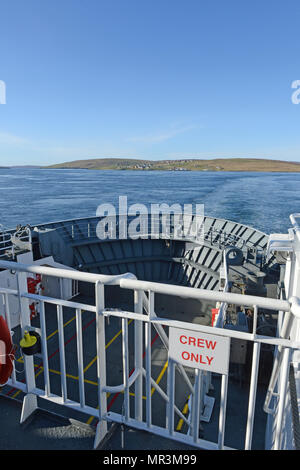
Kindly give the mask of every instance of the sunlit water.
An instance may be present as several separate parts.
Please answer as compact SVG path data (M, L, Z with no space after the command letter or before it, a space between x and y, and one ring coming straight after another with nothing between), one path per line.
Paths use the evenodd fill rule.
M128 205L135 203L142 203L148 206L152 203L204 204L204 211L206 215L237 221L268 233L273 232L286 232L290 226L289 214L300 211L300 173L215 172L116 171L44 169L0 169L0 223L9 228L13 228L18 224L36 224L53 221L91 216L95 216L98 205L105 203L113 203L117 210L119 196L128 196Z

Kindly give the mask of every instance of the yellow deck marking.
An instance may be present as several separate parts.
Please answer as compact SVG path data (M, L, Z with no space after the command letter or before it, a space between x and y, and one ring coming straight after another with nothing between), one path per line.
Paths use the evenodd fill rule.
M161 380L168 366L168 360L167 360L164 365L163 368L160 373L156 381L156 385L157 383L158 385ZM156 390L155 387L152 387L151 392L151 396L153 395Z
M86 424L91 424L94 418L94 416L90 416L86 422ZM97 410L99 407L100 406L97 406Z
M188 403L190 396L190 394L188 398L188 399L182 411L182 414L186 415L188 411ZM182 428L184 421L181 417L176 428L177 431L180 431Z
M156 383L159 384L168 366L168 360L167 360L164 365L157 379L156 378ZM86 424L91 424L94 418L94 416L90 416L86 422ZM155 387L152 387L151 391L151 395L152 397L155 391L156 391ZM129 395L135 397L135 393L131 392L130 391ZM143 398L141 399L146 400L146 397L144 396L141 397ZM110 396L110 392L107 396L108 397ZM124 393L124 391L120 392L123 393ZM98 407L97 408L98 410Z
M160 373L156 381L157 385L160 382L166 370L168 365L168 361L166 361L161 372ZM112 339L105 345L106 350L122 333L122 329L121 328ZM88 365L83 369L84 374L94 363L97 359L97 354ZM38 372L34 375L37 377L44 371L44 367L35 364L34 367L39 368ZM98 387L98 383L84 378L84 382ZM66 374L67 378L75 380L79 380L79 377L70 374ZM45 338L48 340L56 334L58 333L58 329L57 329ZM61 375L61 372L53 369L49 369L49 372L54 374ZM76 317L75 315L62 326L64 327L71 323ZM24 363L23 355L19 358L15 360L21 363ZM93 421L94 417L90 416L86 423L89 424ZM13 399L20 394L22 390L18 390L13 396ZM151 396L155 393L155 387L152 387ZM132 392L128 394L133 397L136 395ZM128 325L134 320L132 319L128 321ZM146 396L142 396L142 399L146 400ZM110 393L107 393L107 399L110 395Z
M63 325L63 327L64 327L71 323L76 317L76 315L74 316ZM57 333L58 333L58 329L56 330L49 335L46 339L47 340L48 340ZM19 358L15 360L22 363L24 362L23 357L22 355L20 358Z
M58 329L57 329L49 335L46 339L48 340L53 336L58 333ZM74 316L63 325L64 328L66 326L70 323L76 318L76 315Z
M12 398L16 398L21 392L21 390L18 390L12 397ZM37 377L43 372L43 368L40 368L42 369L38 371L35 375L35 377Z
M76 318L76 315L75 315L63 325L63 327L67 326L70 323ZM57 329L49 335L46 339L47 340L48 340L57 333L58 333L58 329ZM40 370L35 374L35 378L39 376L44 369L41 366L41 370ZM16 362L24 363L23 356L19 357L21 358L15 359L18 361ZM21 390L19 390L11 397L13 398L17 397L21 392Z
M105 349L107 349L120 335L122 333L122 329L120 329L118 333L106 344ZM84 373L95 363L97 359L97 354L91 361L84 369L83 371ZM133 319L129 320L128 325L134 320L131 320Z
M118 333L106 344L106 349L115 341L122 332L121 328ZM87 365L83 371L85 373L93 364L97 359L97 355L96 355L91 362ZM40 369L35 375L35 377L37 377L43 372L44 368L40 366L36 365L33 366L35 367L39 367ZM84 382L97 386L97 382L92 381L84 378ZM48 340L56 334L58 333L58 329L57 329L51 333L46 339ZM76 380L79 380L79 377L68 374L66 374L66 377L69 378ZM71 323L76 317L76 315L75 315L62 326L64 327ZM56 374L61 375L60 371L57 371L53 369L49 369L49 372ZM22 355L20 358L16 359L19 363L24 363L24 360ZM17 396L21 393L21 390L18 390L13 396L14 399ZM134 320L130 319L128 323L129 324Z

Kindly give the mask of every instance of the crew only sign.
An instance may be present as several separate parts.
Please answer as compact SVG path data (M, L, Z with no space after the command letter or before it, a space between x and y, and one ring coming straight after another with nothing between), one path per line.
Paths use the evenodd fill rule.
M171 327L169 331L169 357L175 361L189 367L205 370L222 374L228 374L230 347L230 338L226 337L179 329Z

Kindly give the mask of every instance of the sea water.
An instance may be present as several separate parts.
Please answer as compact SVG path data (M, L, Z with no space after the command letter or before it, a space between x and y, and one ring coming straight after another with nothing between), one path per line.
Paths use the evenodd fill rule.
M95 216L98 205L111 202L117 209L119 196L127 196L128 204L141 203L149 206L154 203L181 204L204 204L204 215L232 220L253 227L266 233L277 232L286 232L290 226L289 215L300 211L300 173L217 172L185 171L150 171L63 169L43 169L18 168L14 169L0 169L0 223L9 228L13 228L18 224L28 224L32 225L60 220Z

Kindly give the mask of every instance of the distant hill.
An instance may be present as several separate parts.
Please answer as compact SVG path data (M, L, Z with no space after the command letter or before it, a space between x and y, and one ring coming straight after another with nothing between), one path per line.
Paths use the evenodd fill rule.
M14 165L12 166L0 166L0 169L15 169L15 168L19 169L26 168L30 169L34 169L43 168L39 165L40 166L34 165Z
M146 171L153 170L180 171L230 171L285 172L300 172L300 163L267 159L249 158L228 158L208 160L194 159L166 160L143 160L120 158L103 158L97 159L80 160L53 165L46 168L77 169L112 170L142 170Z

